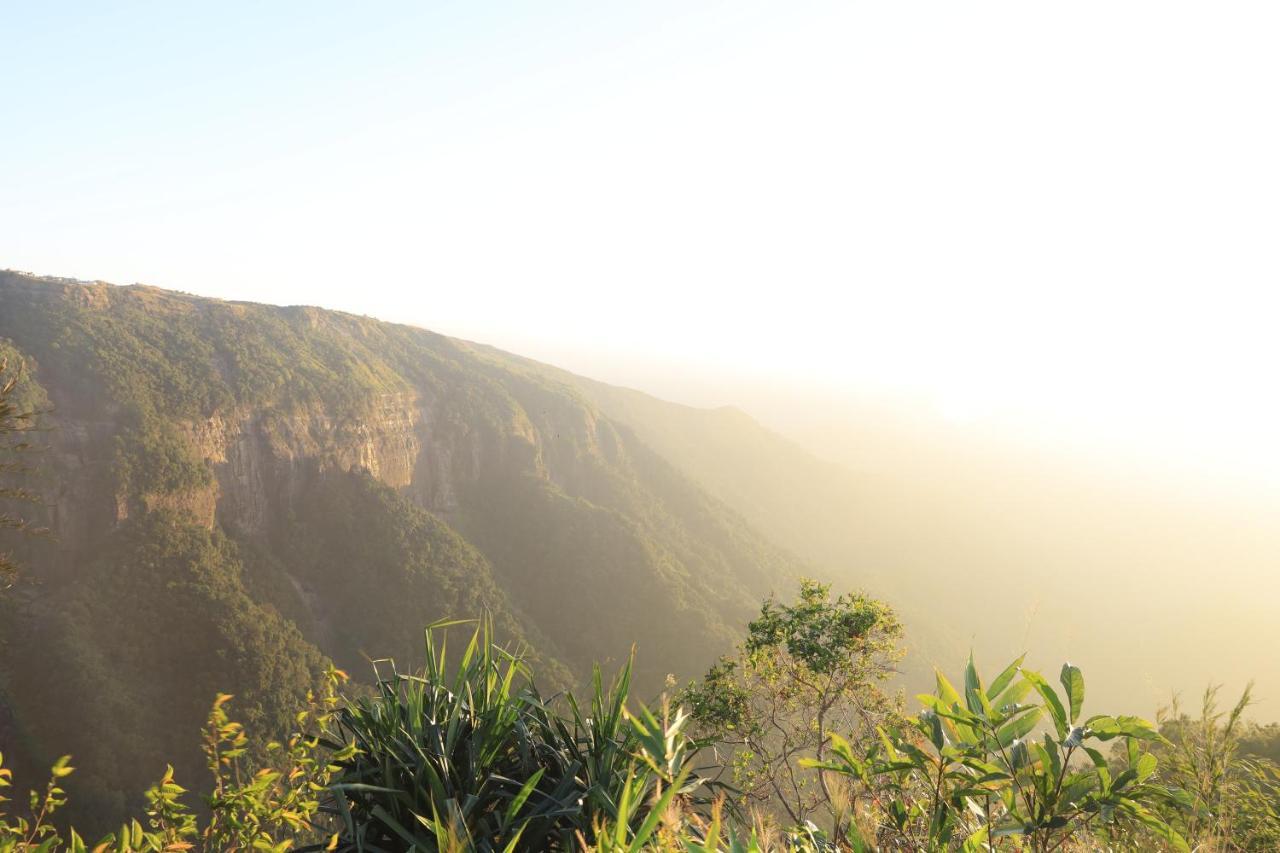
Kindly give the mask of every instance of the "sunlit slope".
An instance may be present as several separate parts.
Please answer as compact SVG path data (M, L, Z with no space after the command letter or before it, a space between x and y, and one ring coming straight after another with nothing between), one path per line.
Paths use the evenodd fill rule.
M692 408L556 371L556 375L573 382L608 415L631 428L764 532L813 563L812 572L886 596L904 614L912 656L905 665L911 680L922 680L934 662L953 668L971 648L992 666L1027 650L1034 665L1054 670L1067 658L1088 668L1092 695L1109 706L1150 714L1177 690L1195 695L1212 681L1236 689L1257 678L1261 717L1280 711L1280 674L1273 657L1280 644L1280 496L1160 470L1125 458L1079 457L969 428L882 408L839 421L815 397L810 411L779 414L778 422L816 425L800 434L830 462L736 410Z
M819 458L800 445L768 429L735 408L706 409L671 403L638 391L602 383L485 346L475 345L477 350L502 363L520 365L574 385L608 416L623 424L721 500L740 512L752 525L806 560L806 571L822 580L888 597L907 619L909 655L903 667L912 685L929 679L933 662L950 663L958 647L967 647L968 629L960 619L951 624L926 619L927 605L902 575L903 551L916 551L918 538L902 519L887 519L885 505L902 503L901 485L891 478L881 481L856 476L844 467Z

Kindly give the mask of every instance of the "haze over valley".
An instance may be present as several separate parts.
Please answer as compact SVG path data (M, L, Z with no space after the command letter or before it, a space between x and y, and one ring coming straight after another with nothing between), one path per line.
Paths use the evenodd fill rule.
M729 853L1263 852L1280 849L1280 335L1280 110L1280 6L1261 2L908 3L596 2L72 3L0 7L0 580L0 852Z

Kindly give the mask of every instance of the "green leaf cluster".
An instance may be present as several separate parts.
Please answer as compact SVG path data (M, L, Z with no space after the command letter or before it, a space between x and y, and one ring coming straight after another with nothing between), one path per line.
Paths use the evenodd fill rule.
M703 781L692 776L688 760L695 748L684 733L686 715L658 716L643 708L633 715L625 707L632 675L628 664L607 688L597 669L589 706L583 707L571 693L558 703L545 698L535 689L522 652L508 652L493 643L489 620L481 620L461 650L452 656L447 641L448 622L428 626L425 637L426 665L420 674L382 673L375 696L357 700L338 715L336 741L353 747L333 779L336 815L341 826L339 850L572 850L606 824L613 839L648 835L661 817L663 798L693 798Z
M1186 841L1157 812L1175 793L1154 778L1158 761L1148 747L1163 740L1152 724L1134 717L1097 715L1082 719L1085 690L1083 675L1077 667L1064 663L1059 675L1060 691L1039 673L1024 667L1020 657L985 685L971 658L960 690L938 671L936 692L918 697L925 708L901 726L881 730L879 740L861 753L845 740L833 738L834 761L806 763L846 779L853 789L865 792L875 806L848 827L864 844L903 843L917 850L986 849L1005 839L1035 851L1059 850L1069 839L1096 838L1118 843L1149 833L1174 849L1189 850ZM1115 739L1123 745L1124 763L1109 759L1097 745Z

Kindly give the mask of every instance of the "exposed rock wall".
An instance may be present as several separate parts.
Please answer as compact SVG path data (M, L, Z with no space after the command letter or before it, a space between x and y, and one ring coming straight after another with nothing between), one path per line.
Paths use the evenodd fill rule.
M422 394L396 393L371 400L364 415L336 414L319 404L287 410L270 407L219 412L206 419L175 422L194 459L204 460L215 477L211 486L172 494L143 495L145 509L180 509L208 527L217 522L243 535L261 534L320 473L364 469L385 484L409 494L425 509L447 516L460 508L466 488L484 476L504 476L507 466L548 477L542 450L545 439L527 417L514 417L508 433L495 425L477 424L448 401ZM111 473L113 440L120 426L110 418L92 420L58 416L53 434L58 487L52 520L62 552L82 553L112 526L126 519L135 508L115 487Z

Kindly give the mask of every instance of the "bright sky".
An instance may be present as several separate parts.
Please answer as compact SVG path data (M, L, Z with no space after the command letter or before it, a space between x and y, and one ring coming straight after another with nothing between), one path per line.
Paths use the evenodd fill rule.
M883 387L924 394L954 418L1026 417L1087 432L1215 454L1280 473L1280 300L1280 6L1270 2L883 3L555 2L0 4L0 266L58 275L152 284L213 296L342 308L497 343L589 373L631 360L848 388Z

